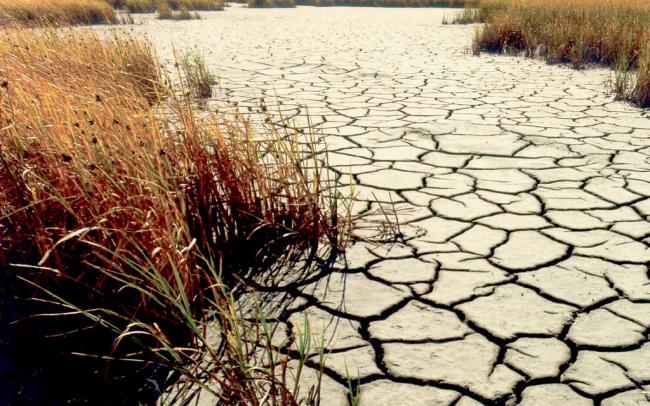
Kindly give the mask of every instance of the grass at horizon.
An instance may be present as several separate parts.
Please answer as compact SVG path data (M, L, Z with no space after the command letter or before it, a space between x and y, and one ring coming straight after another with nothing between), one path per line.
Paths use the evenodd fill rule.
M295 0L248 0L246 4L248 8L295 8L296 4Z
M78 25L85 25L103 23L116 23L118 19L112 7L104 0L0 0L0 25L17 22L22 24L35 23Z
M85 25L103 23L126 23L133 22L129 15L123 16L116 14L115 10L123 10L129 13L158 13L159 18L180 20L197 19L198 14L191 12L202 11L218 11L223 10L226 3L224 0L25 0L18 2L11 0L0 0L0 24L15 23L41 25L55 24L62 25ZM479 0L297 0L248 0L246 5L250 8L291 8L297 5L326 6L375 7L461 7L473 5Z
M247 3L248 7L255 8L294 7L295 5L302 6L328 7L335 6L360 7L403 7L407 8L416 7L440 7L461 8L472 4L476 4L479 0L284 0L279 2L270 0L252 0L248 2L239 0L234 3Z
M188 11L218 11L223 10L225 1L220 0L103 0L108 2L113 7L117 9L124 9L132 13L151 13L159 10Z
M304 5L311 5L323 7L328 6L371 7L445 7L458 8L472 5L476 3L476 0L300 0L297 4Z
M162 7L158 8L156 18L163 20L173 20L177 21L184 20L200 20L201 18L200 14L194 10L193 12L185 9L179 10L173 10L166 6Z
M484 22L484 26L477 29L473 45L475 53L482 51L516 53L545 58L549 63L570 63L577 67L590 63L604 64L613 67L616 71L613 87L619 98L625 99L644 107L650 106L650 41L650 2L638 0L481 0L476 9L466 9L457 16L457 23Z

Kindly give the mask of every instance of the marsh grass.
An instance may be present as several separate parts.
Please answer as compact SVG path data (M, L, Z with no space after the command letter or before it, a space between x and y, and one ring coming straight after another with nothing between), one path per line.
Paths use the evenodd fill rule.
M298 263L322 264L312 258L331 258L344 246L349 224L340 213L340 199L323 174L313 142L299 143L300 135L271 125L255 127L240 114L225 116L196 111L193 105L163 85L166 76L148 43L123 35L102 39L88 31L33 31L6 29L1 33L0 54L0 172L0 285L4 290L2 311L21 323L11 329L18 336L20 353L28 359L35 339L40 366L58 353L45 382L68 398L65 388L115 400L125 395L109 385L117 375L136 387L150 373L166 375L165 371L176 371L176 378L199 384L226 403L254 403L265 397L293 405L297 391L286 388L287 380L278 372L289 360L265 345L260 330L262 313L253 313L239 301L251 294L249 284L261 280L276 280ZM91 360L100 377L77 367L78 379L56 372L62 361L69 365L71 352ZM254 366L261 348L269 362L262 367ZM39 335L57 337L58 347Z
M186 92L195 97L201 99L207 99L213 97L212 86L216 84L216 77L211 73L206 64L203 54L196 51L188 51L176 56L178 63L179 75L184 85Z
M515 0L482 0L475 10L467 10L458 18L464 22L473 21L487 23L479 31L474 42L474 48L481 51L519 53L544 58L551 63L569 63L577 67L592 63L603 64L623 68L616 76L620 81L615 87L618 94L642 106L648 106L650 102L648 93L649 79L647 69L650 59L647 45L650 41L650 3L643 0ZM628 77L632 70L636 75L633 81Z
M454 14L451 18L446 15L443 18L443 24L468 24L480 22L483 22L484 18L481 15L482 11L480 9L472 7L465 7L464 9Z
M250 8L292 8L296 7L295 0L247 0L247 7Z
M610 80L609 85L612 89L618 99L628 99L632 96L629 93L630 89L634 89L635 77L633 70L632 72L633 61L629 56L622 54L617 59L615 63L615 73L612 80Z
M476 2L476 0L296 0L249 0L247 4L251 8L291 7L295 7L295 5L304 5L322 7L340 6L359 7L457 7L463 7Z
M643 107L650 107L650 35L648 35L648 39L642 46L639 52L639 57L637 58L636 69L637 67L634 86L629 86L632 90L632 94L628 96L630 100Z
M160 9L170 9L174 11L180 11L184 10L191 11L218 11L223 10L224 2L220 0L106 0L114 8L127 10L133 13L149 13L154 12Z
M186 9L173 10L166 5L162 5L157 10L157 14L156 18L160 19L173 20L179 21L182 20L200 20L201 18L200 14L195 11L193 12Z
M17 22L24 24L63 24L65 25L109 23L114 23L118 21L114 11L110 5L104 0L0 0L0 25Z
M104 23L132 24L133 20L130 13L157 12L157 17L161 19L186 20L193 19L201 19L198 10L214 11L223 10L224 3L216 0L23 0L19 1L11 0L0 0L0 25L16 24L46 26L54 24L59 25L86 25Z
M128 10L124 10L122 11L117 11L116 13L117 23L120 24L126 25L131 24L135 24L135 20L131 14Z
M364 7L462 7L467 6L476 2L475 0L312 0L302 0L297 3L301 5L311 5L324 7L327 6L341 6Z

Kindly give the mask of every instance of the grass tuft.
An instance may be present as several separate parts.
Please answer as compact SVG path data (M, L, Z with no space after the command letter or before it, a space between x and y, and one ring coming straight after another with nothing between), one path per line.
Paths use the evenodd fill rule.
M324 7L327 6L341 6L364 7L463 7L471 4L475 4L477 0L312 0L300 0L297 4L306 5L311 5Z
M177 21L184 20L200 20L201 18L200 14L195 11L193 12L186 9L181 9L177 11L173 10L167 5L164 5L157 8L157 18L160 19L173 20Z
M133 13L151 13L163 9L170 9L174 11L219 11L223 10L224 2L220 0L107 0L113 8L121 9L125 9Z
M247 0L247 8L292 8L296 7L295 0Z
M216 79L206 66L204 56L196 51L183 52L178 58L180 74L187 91L195 97L202 99L210 98L213 96L212 87L216 83Z
M125 395L104 382L123 375L133 386L154 372L176 371L176 378L199 384L227 404L249 404L267 396L293 404L298 393L287 388L287 381L279 372L289 362L272 348L266 351L273 362L258 369L261 314L240 302L250 297L250 285L279 279L297 260L316 255L327 258L342 247L348 224L339 214L339 199L324 177L313 142L299 143L300 136L271 125L255 127L240 114L224 116L199 111L171 90L162 95L164 76L149 43L123 35L102 39L90 31L8 30L1 32L0 143L0 284L4 289L0 312L13 316L0 321L2 331L9 329L19 344L9 352L22 355L21 362L43 366L50 359L55 371L44 380L67 400L72 395L61 388L116 400ZM77 365L68 353L84 354L94 362L90 372L78 367L79 379L55 373L60 360ZM22 328L3 324L27 317L31 320ZM38 337L45 335L58 337L60 347ZM33 357L30 348L42 348Z
M616 77L620 82L614 87L618 94L642 106L647 106L650 102L647 90L650 82L646 69L650 61L650 53L647 45L650 41L650 3L640 0L482 0L476 9L468 9L459 15L458 22L485 22L475 39L474 48L481 51L516 53L545 58L549 63L569 63L578 67L592 62L620 68ZM631 70L636 72L635 80L630 80Z
M642 107L650 107L650 35L649 37L649 41L646 41L639 52L639 57L637 61L637 68L633 93L629 97L631 100Z
M21 24L42 24L85 25L103 23L112 23L119 22L111 6L103 0L0 0L0 25L17 22Z

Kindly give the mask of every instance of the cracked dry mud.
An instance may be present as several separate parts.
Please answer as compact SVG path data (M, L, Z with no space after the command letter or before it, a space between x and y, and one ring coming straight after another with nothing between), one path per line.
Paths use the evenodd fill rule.
M360 383L362 405L454 405L499 404L544 405L650 405L650 282L648 268L650 261L650 118L647 112L613 100L604 83L611 73L601 69L574 70L533 60L490 55L475 57L466 53L474 27L441 25L441 18L449 9L406 9L300 8L292 10L252 10L231 8L222 13L206 13L204 20L179 23L151 21L136 29L148 31L164 58L170 59L170 44L202 48L212 70L220 75L223 94L245 111L257 112L262 96L272 112L278 102L286 116L305 126L308 111L312 125L328 144L330 166L343 186L352 180L360 197L357 212L378 207L375 200L396 203L405 242L385 247L359 243L349 249L346 266L293 290L298 299L285 319L288 325L299 323L302 314L308 314L316 330L335 331L323 381L323 405L345 404L346 369ZM309 365L316 369L318 358L312 358Z

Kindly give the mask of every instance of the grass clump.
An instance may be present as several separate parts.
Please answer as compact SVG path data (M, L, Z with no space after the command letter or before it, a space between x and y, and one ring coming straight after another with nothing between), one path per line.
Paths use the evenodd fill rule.
M0 0L0 24L5 24L13 22L17 22L23 24L37 24L41 23L54 24L64 24L83 25L103 23L113 23L117 22L117 18L111 6L104 0Z
M247 0L247 8L293 8L297 6L295 0Z
M28 369L26 381L34 381L33 370L46 371L41 383L58 393L59 400L98 398L109 403L128 398L119 382L134 389L144 404L152 401L139 391L154 376L150 397L157 397L171 370L176 378L199 385L226 404L256 404L266 395L276 402L294 404L298 393L286 381L288 358L276 351L271 333L264 329L264 311L241 303L254 295L249 286L275 280L295 268L290 265L301 259L328 257L341 247L346 223L338 214L338 200L327 184L312 144L297 143L298 134L285 133L271 125L255 128L242 115L219 116L197 111L173 92L162 93L160 64L147 43L123 35L102 40L91 32L4 30L0 44L0 208L0 313L1 355L14 354L19 368ZM44 399L22 399L32 392L19 389L9 404L44 403ZM62 374L61 364L70 368Z
M299 4L319 6L341 6L364 7L463 7L475 3L475 0L312 0L299 1Z
M151 13L163 9L170 9L174 11L219 11L223 10L224 2L220 0L107 0L114 8L125 9L133 13Z
M186 9L181 9L177 11L173 10L166 5L157 8L157 19L177 20L175 21L184 20L200 20L201 18L198 12L193 12Z
M214 76L209 70L206 65L204 57L202 54L195 52L184 52L177 58L179 62L180 74L186 89L192 96L202 99L210 98L213 96L212 87L217 82Z
M451 18L445 15L442 22L444 24L468 24L480 22L484 21L483 13L482 9L478 8L470 7L465 7L461 11L454 14Z
M638 105L645 107L650 107L650 42L646 42L640 52L641 57L638 58L637 66L636 79L631 95L623 95L629 98Z
M459 18L465 22L472 20L487 23L478 31L473 47L478 51L503 52L522 52L530 56L542 57L552 63L570 63L577 67L587 63L596 63L635 70L637 74L633 81L627 80L618 83L617 87L620 95L642 106L649 106L647 65L650 58L647 45L650 41L650 3L642 0L481 0L477 10L464 11L467 18ZM622 81L626 76L623 71L618 73Z
M645 42L637 53L630 56L623 51L615 61L615 75L611 82L611 86L615 93L617 98L631 101L636 104L642 107L650 107L650 42Z
M488 17L495 14L499 11L505 8L508 0L500 1L502 0L473 0L465 3L463 10L456 13L449 19L446 15L443 19L443 24L461 24L484 23Z

